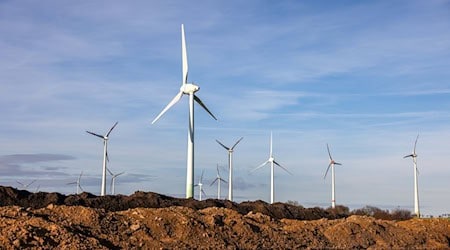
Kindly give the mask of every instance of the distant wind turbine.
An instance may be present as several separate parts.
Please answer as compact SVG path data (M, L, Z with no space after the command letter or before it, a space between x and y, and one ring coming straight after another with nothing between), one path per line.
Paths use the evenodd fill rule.
M272 205L275 199L274 196L274 165L276 165L284 170L288 173L292 175L292 173L282 166L277 162L275 160L273 156L272 143L272 133L271 131L270 142L270 148L269 159L253 170L254 171L265 166L266 164L270 163L271 171L271 193L270 202Z
M102 174L101 194L101 196L104 196L106 193L106 169L107 161L109 161L109 159L107 149L107 144L109 137L110 134L115 127L118 123L117 121L111 128L107 134L105 135L100 135L89 131L85 131L90 134L98 137L102 139L103 139L104 147L103 163Z
M186 198L193 198L194 176L194 100L204 109L216 120L218 119L212 114L201 100L195 94L200 88L196 85L192 83L187 83L188 77L188 65L186 45L185 38L184 26L182 23L181 27L182 43L182 84L179 92L161 112L152 122L153 124L168 110L181 99L183 95L189 95L189 121L188 136L187 159L187 165L186 188Z
M15 181L20 185L21 185L24 190L28 190L26 189L33 184L33 183L37 181L35 180L33 180L27 184L21 183L23 182Z
M71 182L66 184L69 185L73 185L75 184L77 186L76 193L77 194L81 193L79 192L81 191L79 190L84 191L82 187L81 186L81 179L83 172L82 170L76 182Z
M325 179L330 168L331 166L332 178L332 208L335 208L336 204L335 197L335 175L334 166L337 165L343 165L340 163L338 163L334 161L332 157L330 151L328 143L327 145L327 149L329 157L330 162L327 168L326 172L324 176L324 180Z
M230 148L226 146L218 140L215 141L223 147L223 148L227 150L228 154L229 175L229 188L228 199L231 201L233 201L233 184L232 186L233 180L233 170L232 157L234 149L239 142L244 138L242 137Z
M414 212L416 215L416 216L420 218L419 198L418 191L418 177L417 158L416 150L417 142L419 137L419 133L416 138L412 154L404 156L404 158L406 158L410 157L413 159L414 173Z
M219 170L219 166L217 165L217 175L216 179L209 185L212 186L216 181L218 184L218 188L217 199L220 199L221 193L221 182L227 183L227 181L222 178L221 178Z
M206 194L202 188L203 184L203 178L204 172L203 170L200 178L198 184L197 184L193 186L198 186L199 188L199 201L202 201L202 195L203 193L206 197Z
M115 179L119 176L125 173L126 172L121 172L117 174L113 174L107 167L107 170L112 177L111 178L110 190L112 195L116 194L115 193Z

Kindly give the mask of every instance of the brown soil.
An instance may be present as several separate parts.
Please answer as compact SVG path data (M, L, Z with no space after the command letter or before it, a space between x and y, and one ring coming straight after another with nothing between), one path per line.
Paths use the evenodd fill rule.
M446 219L414 219L400 222L379 220L370 217L358 216L336 219L312 219L306 220L288 219L288 217L302 217L300 210L309 211L302 214L308 216L322 209L310 209L282 204L269 205L263 202L243 203L239 204L214 200L199 202L193 200L177 199L150 193L139 192L131 196L122 196L111 204L134 204L123 209L101 203L116 200L112 196L98 197L88 194L73 196L39 193L32 197L30 193L9 188L0 188L0 248L11 249L33 248L80 249L160 249L183 248L218 249L276 249L333 248L346 249L351 248L406 249L416 248L439 249L450 249L450 221ZM180 205L166 205L172 202L180 202ZM33 207L31 201L38 201ZM25 206L25 199L30 203ZM54 198L45 200L47 196ZM83 203L75 205L71 203Z

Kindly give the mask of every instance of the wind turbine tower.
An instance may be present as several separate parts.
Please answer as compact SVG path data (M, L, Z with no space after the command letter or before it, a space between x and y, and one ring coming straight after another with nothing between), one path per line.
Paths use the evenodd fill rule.
M335 208L336 204L335 197L335 165L343 165L340 163L338 163L334 161L331 155L330 150L328 144L327 145L327 149L329 157L330 162L326 171L324 178L325 179L330 168L331 166L332 184L332 208Z
M217 164L217 175L216 179L209 185L212 186L217 180L218 184L218 190L217 199L220 199L221 193L221 182L227 183L227 181L221 178L219 171L219 167Z
M102 177L101 190L101 196L104 196L106 193L106 177L107 161L109 161L109 159L107 149L107 144L109 137L109 136L112 131L116 126L118 123L117 121L111 128L106 135L100 135L89 131L85 131L88 133L95 136L100 138L103 139L104 146L103 159Z
M271 131L270 142L270 148L269 159L253 170L254 171L265 166L266 164L270 163L271 171L271 189L270 202L272 205L275 199L274 188L274 165L276 165L281 168L287 172L292 175L292 173L290 172L285 168L277 162L275 160L273 155L272 144L272 133Z
M413 159L414 173L414 212L416 215L416 216L420 218L419 198L418 189L418 175L417 160L416 147L419 136L418 134L415 141L414 148L412 154L404 156L404 158L406 158L410 157Z
M181 99L183 95L189 95L189 120L188 135L187 158L187 165L186 188L186 198L193 198L194 178L194 100L204 109L216 120L218 119L212 114L201 100L194 94L201 88L193 83L187 83L188 75L188 65L186 45L185 38L184 26L182 23L181 27L182 43L182 84L179 92L161 112L152 122L153 124L168 110Z
M226 150L227 150L228 154L229 173L229 188L228 199L231 201L233 201L233 185L232 187L233 179L233 167L232 158L234 150L234 149L239 142L244 138L242 137L230 148L226 146L218 140L215 141L220 145ZM220 181L219 184L220 186Z

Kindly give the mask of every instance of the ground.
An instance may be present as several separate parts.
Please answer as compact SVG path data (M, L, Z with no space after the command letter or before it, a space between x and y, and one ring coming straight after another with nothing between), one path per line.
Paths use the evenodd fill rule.
M98 197L86 194L75 196L65 196L58 194L40 194L41 200L32 206L32 201L38 201L34 194L9 188L0 187L0 246L7 249L47 249L51 248L64 249L160 249L183 248L220 249L271 249L334 248L338 249L359 248L386 249L411 249L415 248L428 249L450 249L450 221L446 219L413 219L402 221L380 220L370 217L353 215L348 217L326 213L322 210L305 208L283 204L270 205L261 201L239 204L215 200L198 202L194 200L176 199L152 193L138 192L131 196L109 197ZM16 201L28 200L28 206L12 204L15 196ZM67 205L71 203L84 203L76 205ZM119 210L117 204L125 208ZM312 218L319 215L325 218ZM110 205L101 203L110 201Z

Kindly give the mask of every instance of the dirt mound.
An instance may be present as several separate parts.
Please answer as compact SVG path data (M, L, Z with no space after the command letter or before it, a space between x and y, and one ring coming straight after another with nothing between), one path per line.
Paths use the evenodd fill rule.
M305 208L299 206L280 203L268 204L262 201L235 203L230 201L210 199L203 201L175 198L150 192L137 192L129 196L120 195L99 197L88 193L67 196L57 193L34 193L0 186L0 245L7 249L20 249L24 248L45 249L54 248L63 249L142 249L200 248L213 249L269 249L336 248L340 249L355 248L378 248L382 249L397 248L433 248L450 249L450 219L415 219L398 222L392 221L378 220L372 217L349 215L345 206L338 209Z
M0 245L8 249L37 248L80 249L160 249L183 248L218 249L273 249L332 248L346 249L351 248L408 249L415 248L450 249L450 221L446 219L415 219L401 222L377 220L371 217L353 216L342 219L331 220L325 219L306 221L287 219L278 220L260 213L250 212L244 215L234 210L226 208L210 207L198 210L186 207L146 208L137 208L116 212L78 206L64 206L50 205L44 208L34 209L14 206L0 207Z
M202 201L198 201L193 199L185 199L175 198L151 192L143 192L139 191L129 196L119 195L96 196L89 193L84 193L77 195L65 195L57 193L48 193L42 192L34 193L9 187L4 187L0 186L0 206L18 206L26 208L43 208L50 204L58 205L81 206L104 209L107 211L121 211L136 208L163 208L175 206L181 206L191 208L197 210L212 207L232 209L243 215L252 211L264 214L276 219L284 219L313 220L323 218L334 219L347 217L347 214L331 213L320 208L307 208L281 203L269 204L263 201L252 201L236 203L225 200L210 199Z

